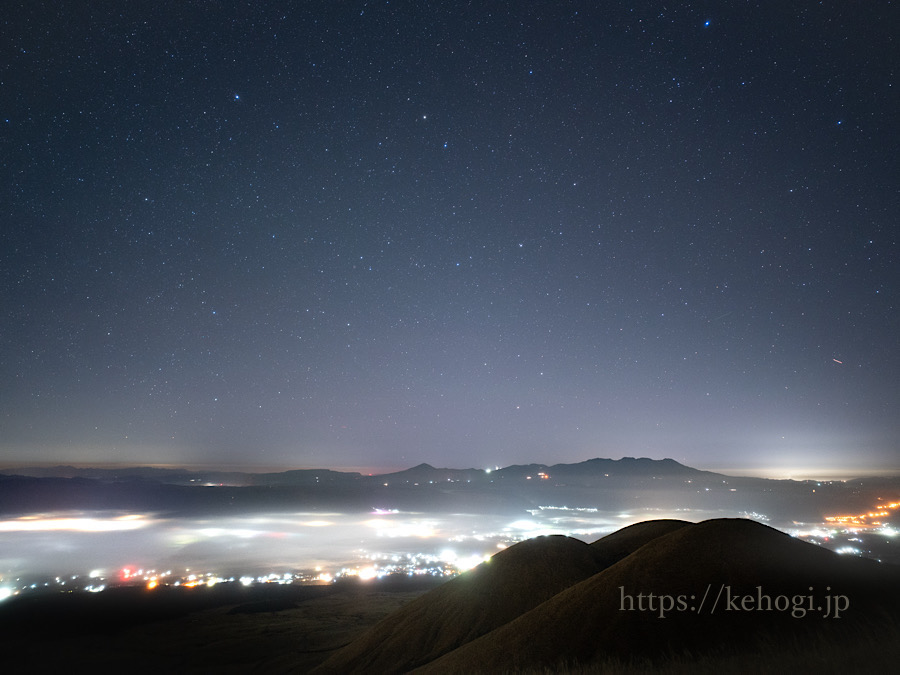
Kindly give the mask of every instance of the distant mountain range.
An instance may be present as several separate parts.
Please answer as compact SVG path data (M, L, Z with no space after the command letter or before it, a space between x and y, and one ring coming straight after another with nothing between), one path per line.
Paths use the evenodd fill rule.
M669 477L700 476L722 476L717 474L688 467L668 458L660 460L625 457L619 460L596 458L573 464L541 464L513 465L495 470L477 469L439 469L425 463L403 471L377 476L378 479L409 482L438 481L473 481L494 482L506 480L550 480L557 484L561 481L579 484L589 480L605 477L620 478L624 477L649 479Z
M142 480L184 485L273 486L385 481L405 483L477 481L489 482L510 479L540 479L544 476L558 480L562 479L580 481L587 477L642 477L647 478L692 475L718 475L684 466L674 460L625 457L619 460L596 458L579 463L550 465L542 464L514 465L494 470L469 468L465 469L436 468L426 463L401 471L372 475L323 469L302 469L265 473L210 471L152 467L102 468L77 468L72 466L32 467L0 469L0 474L48 478L82 478L105 481Z
M494 470L437 468L425 463L402 471L375 475L320 469L302 469L269 473L202 471L148 467L116 468L36 467L0 470L0 515L69 510L134 510L171 513L230 513L324 508L355 512L383 508L419 511L443 511L477 513L526 510L548 505L584 506L604 510L689 508L733 514L756 512L779 518L819 522L823 514L846 510L860 513L870 509L877 498L895 499L900 492L900 479L864 479L852 482L784 481L747 477L734 477L684 466L673 459L624 458L620 459L593 458L579 463L514 465Z
M707 659L708 672L717 672L716 663L732 664L728 672L772 672L809 667L814 659L863 667L874 664L888 669L900 653L900 568L863 559L843 557L750 520L716 519L694 524L677 520L644 521L588 544L563 536L541 537L516 544L486 562L409 603L332 656L314 672L322 673L543 672L621 664L610 672L626 672L624 665L674 663L687 673L699 659Z

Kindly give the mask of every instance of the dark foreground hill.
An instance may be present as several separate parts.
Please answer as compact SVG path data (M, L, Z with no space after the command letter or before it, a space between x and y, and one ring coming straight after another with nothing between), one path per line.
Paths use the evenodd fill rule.
M525 541L497 554L489 561L431 591L390 616L328 662L327 672L403 672L427 663L508 622L565 589L595 574L600 569L597 552L582 541L558 534Z
M415 600L336 653L321 666L321 672L405 672L417 666L424 672L496 672L589 665L610 661L693 659L715 654L749 654L764 644L770 650L795 649L797 644L823 634L849 645L854 636L873 631L895 636L900 608L900 578L897 568L867 560L842 557L747 519L718 519L695 524L672 521L653 521L632 526L583 548L566 538L541 538L513 546L476 569ZM539 594L541 576L547 579L546 589Z
M438 580L420 576L402 576L362 583L350 580L319 586L298 585L221 583L212 588L161 587L153 591L133 586L107 589L101 593L37 591L0 601L0 673L22 675L72 672L99 675L122 673L156 675L160 673L304 673L322 662L325 657L372 626L383 617L436 586Z
M490 561L428 593L387 618L361 638L331 658L322 668L323 672L403 672L425 664L505 624L560 592L592 576L625 557L652 539L689 525L685 520L658 520L636 524L611 534L589 545L575 539L558 535L539 537L519 543L493 556Z
M628 526L601 538L590 545L595 551L602 570L618 562L652 540L693 524L687 521L672 519L658 519L660 520L645 521Z

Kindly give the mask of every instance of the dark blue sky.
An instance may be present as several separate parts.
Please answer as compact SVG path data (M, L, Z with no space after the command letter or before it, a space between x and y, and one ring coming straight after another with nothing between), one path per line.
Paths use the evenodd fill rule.
M900 376L897 218L900 190L897 7L884 3L448 3L404 2L216 3L22 3L2 18L0 241L0 462L160 463L289 467L406 467L422 462L458 467L572 461L598 456L671 457L700 468L900 468Z

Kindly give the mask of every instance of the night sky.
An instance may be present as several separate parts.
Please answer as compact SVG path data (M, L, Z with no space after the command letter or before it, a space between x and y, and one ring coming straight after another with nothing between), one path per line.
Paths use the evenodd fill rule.
M330 2L158 2L21 2L8 5L0 26L0 285L0 462L170 464L260 467L402 468L423 462L455 467L582 461L591 457L670 457L699 468L900 468L900 355L898 213L900 202L898 5L886 3Z

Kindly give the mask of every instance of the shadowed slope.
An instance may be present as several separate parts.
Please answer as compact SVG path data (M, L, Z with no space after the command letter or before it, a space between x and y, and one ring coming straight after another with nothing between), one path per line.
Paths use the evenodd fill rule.
M843 631L858 622L874 624L893 608L895 620L900 578L896 568L861 559L848 559L749 520L719 519L681 528L653 540L609 568L572 587L500 628L463 646L424 667L421 672L492 672L531 667L558 667L563 661L587 664L601 659L663 656L674 653L705 654L725 646L733 653L753 646L761 635L775 641L796 639L827 628ZM747 607L766 606L757 596L785 597L789 604L787 611L748 610L727 600L747 595L753 599ZM838 594L846 596L850 604L839 621L825 617L827 598ZM660 612L659 595L684 598L683 611ZM794 596L805 611L804 617L790 615ZM644 612L639 609L638 593L644 594ZM653 593L657 602L650 608L648 594Z
M597 540L590 545L597 553L598 559L604 569L616 563L637 550L645 544L659 537L694 524L687 521L672 519L660 519L637 523L619 530Z
M589 545L578 540L557 535L537 538L519 543L493 556L491 560L430 592L394 614L333 656L322 666L325 672L347 672L356 669L398 672L426 663L508 622L564 589L589 577L621 559L654 538L690 524L684 521L658 520L639 523L615 532Z
M600 569L593 549L582 541L558 535L535 538L519 543L493 556L489 561L427 593L386 618L361 637L329 658L316 672L402 672L426 663L463 644L500 626L551 597L560 591L593 575Z

